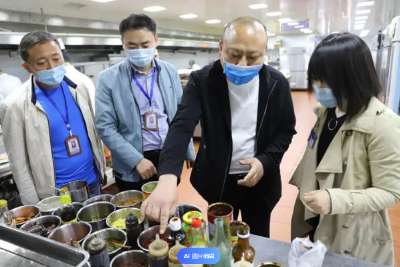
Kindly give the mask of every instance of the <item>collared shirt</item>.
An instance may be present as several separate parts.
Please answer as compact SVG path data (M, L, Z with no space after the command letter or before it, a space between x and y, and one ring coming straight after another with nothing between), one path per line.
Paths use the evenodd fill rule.
M166 113L163 99L157 77L155 77L155 82L153 91L152 106L152 111L157 113L158 119L158 131L149 131L144 129L144 114L150 110L150 106L149 101L140 89L135 82L132 76L132 84L135 97L140 110L142 131L143 137L143 151L159 150L162 149L169 127L168 121L168 117ZM138 81L149 96L152 82L153 75L157 75L155 63L153 61L152 68L147 75L144 73L138 70L132 65L133 73Z

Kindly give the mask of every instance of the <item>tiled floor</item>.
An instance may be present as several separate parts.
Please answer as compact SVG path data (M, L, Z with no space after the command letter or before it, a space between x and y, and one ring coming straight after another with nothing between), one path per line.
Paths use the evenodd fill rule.
M294 138L292 143L288 151L284 157L281 166L283 188L282 197L272 214L271 225L271 238L283 241L290 242L290 225L293 208L297 192L296 188L288 184L289 179L297 166L306 147L306 143L310 130L313 126L316 118L312 110L315 105L315 100L309 97L307 93L303 92L293 92L293 98L297 120L297 124L296 129L298 133ZM190 175L190 171L185 168L182 175L182 181L179 187L179 203L190 203L201 207L204 213L207 207L207 204L191 185L189 179ZM392 225L393 235L395 240L397 265L400 266L400 204L390 210L390 214Z

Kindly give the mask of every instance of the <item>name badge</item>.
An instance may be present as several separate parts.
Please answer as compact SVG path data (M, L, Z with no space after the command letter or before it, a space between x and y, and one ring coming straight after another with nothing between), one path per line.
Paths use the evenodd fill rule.
M71 136L65 139L66 146L68 154L69 157L73 157L78 155L82 153L80 144L78 136L74 135L71 135Z
M308 139L308 145L312 150L314 147L315 143L317 139L317 135L315 131L313 130L315 129L313 129L310 134L309 138Z
M158 117L156 112L151 111L144 113L144 129L150 131L157 131L158 129Z

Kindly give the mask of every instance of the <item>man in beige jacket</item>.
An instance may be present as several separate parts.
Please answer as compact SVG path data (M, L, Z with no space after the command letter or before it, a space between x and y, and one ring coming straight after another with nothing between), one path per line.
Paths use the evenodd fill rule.
M101 142L95 129L93 109L88 90L81 81L72 81L67 77L61 50L56 38L52 34L41 31L35 31L24 36L20 44L20 53L24 62L22 65L32 76L1 104L1 121L3 128L3 137L14 178L19 190L23 205L35 204L42 199L56 194L48 185L60 187L66 183L76 180L84 180L88 182L90 191L92 195L100 194L100 177L104 177L105 161Z

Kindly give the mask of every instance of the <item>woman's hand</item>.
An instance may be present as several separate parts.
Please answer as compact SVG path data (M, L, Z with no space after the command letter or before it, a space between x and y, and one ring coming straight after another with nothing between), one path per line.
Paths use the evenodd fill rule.
M331 211L332 206L330 194L325 190L318 190L316 191L312 191L303 195L303 198L305 203L314 213L322 215L326 215L330 213Z

